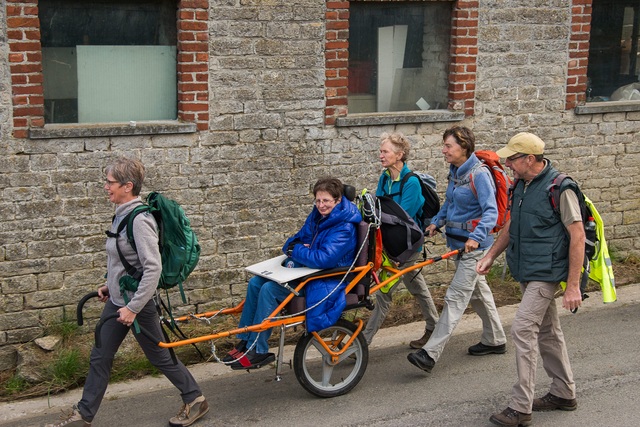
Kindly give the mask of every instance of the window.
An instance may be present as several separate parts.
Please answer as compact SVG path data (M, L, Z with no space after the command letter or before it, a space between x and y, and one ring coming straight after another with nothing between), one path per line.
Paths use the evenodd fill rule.
M350 8L349 34L348 101L348 113L356 113L446 109L448 104L448 81L452 2L404 2L400 3L352 2Z
M149 0L137 2L118 0L109 2L78 0L40 0L38 5L41 35L45 123L89 123L177 119L176 38L176 5L174 0Z
M587 102L633 100L640 100L640 85L639 81L640 69L639 45L640 17L640 0L593 0L592 12L586 94Z
M209 129L209 34L209 0L146 0L114 1L6 0L6 38L8 43L13 121L13 137L18 138L60 138L169 133L184 133ZM161 89L175 93L176 101L161 100L158 106L176 108L178 113L166 114L171 120L139 122L133 127L127 122L141 120L128 116L125 123L87 126L73 122L61 124L51 122L72 120L85 110L77 107L78 83L86 83L86 79L79 79L76 46L85 46L83 57L110 44L85 44L84 34L78 35L73 26L83 29L95 40L95 27L105 29L110 22L83 24L82 19L87 19L87 13L76 10L72 21L66 20L66 26L60 27L61 18L68 17L65 7L78 7L87 4L104 5L103 10L112 10L109 19L120 19L119 26L113 24L109 34L103 36L103 43L122 43L114 46L128 48L141 46L150 50L175 46L177 53L171 72L177 83L168 84ZM155 64L146 63L147 81L163 81ZM153 45L140 45L141 40L148 40L151 26L159 32L153 36L158 41ZM44 68L47 68L47 119L50 123L45 127ZM58 75L59 87L49 84L55 77L58 66L66 67L66 75ZM62 49L62 61L50 60L56 49ZM125 53L122 57L139 61L138 53ZM59 34L71 33L67 41L60 41ZM124 40L136 39L135 45L126 45ZM43 49L53 49L45 53L47 64L43 64ZM80 44L71 45L72 38L81 39ZM50 28L59 28L55 35L51 33ZM126 13L117 14L116 9L124 9ZM41 10L46 16L41 25ZM117 36L116 42L109 38L113 35ZM129 26L127 22L135 22L136 26ZM146 24L137 29L143 20ZM90 36L85 41L92 42ZM107 117L106 111L101 117Z
M325 81L325 125L352 126L457 121L472 115L474 111L477 62L478 2L474 0L384 1L376 0L337 1L326 2Z

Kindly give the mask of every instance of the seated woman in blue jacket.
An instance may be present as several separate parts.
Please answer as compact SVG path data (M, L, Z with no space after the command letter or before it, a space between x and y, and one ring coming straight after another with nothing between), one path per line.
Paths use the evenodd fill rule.
M284 243L282 251L296 262L312 268L325 269L351 266L356 255L357 226L363 218L355 205L343 196L343 184L339 179L327 177L317 181L313 189L315 205L301 229ZM314 307L306 313L306 327L309 332L321 330L334 324L339 318L346 304L344 289L347 284L346 280L338 289L331 293L341 280L341 276L314 280L307 284L303 290L305 294L307 307ZM288 290L277 283L258 276L249 279L247 292L239 327L244 327L262 323L289 294ZM260 333L253 332L238 334L240 341L235 347L222 361L227 362L237 361L229 365L234 369L245 369L258 368L275 360L275 355L268 352L268 339L271 333L270 329ZM330 294L328 299L321 301Z

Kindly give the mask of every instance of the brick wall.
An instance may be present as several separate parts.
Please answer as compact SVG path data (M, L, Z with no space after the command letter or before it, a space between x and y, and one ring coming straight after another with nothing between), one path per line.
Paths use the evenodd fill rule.
M8 32L16 30L14 5L23 8L35 1L9 1L0 14L0 155L0 331L0 353L43 332L43 326L64 316L72 320L78 298L101 284L105 266L104 233L113 211L102 190L103 166L116 155L137 156L149 167L143 192L159 190L183 203L204 249L199 266L187 282L189 303L183 310L204 310L240 301L246 285L245 266L277 253L285 237L296 231L311 208L310 187L318 177L330 173L360 188L373 188L380 173L378 154L380 133L401 130L413 141L411 168L433 173L444 190L448 168L440 153L442 132L453 123L431 123L373 126L335 127L330 119L346 111L346 89L340 69L346 69L346 28L334 25L348 18L348 2L326 2L322 0L209 0L207 42L200 26L189 42L200 50L205 42L209 51L194 54L196 65L188 70L190 82L201 82L208 69L208 129L193 134L32 140L15 133L26 129L20 119L31 120L38 115L18 115L23 104L13 104L9 89L20 63L11 60L27 57L7 42ZM546 140L550 159L561 169L574 176L602 212L610 245L623 253L640 251L640 185L632 178L640 173L640 112L624 112L577 115L567 107L570 92L571 75L575 6L579 0L561 0L551 3L541 0L455 2L468 7L456 19L472 23L456 26L458 56L453 87L460 91L467 118L462 122L476 132L479 148L497 149L518 131L533 131ZM438 263L423 271L430 284L446 284L449 278L446 263ZM205 104L205 94L193 95L198 104ZM95 318L99 305L89 308L89 318ZM198 110L196 120L206 120L206 111ZM188 13L180 18L189 22L198 20ZM26 85L37 72L25 73Z

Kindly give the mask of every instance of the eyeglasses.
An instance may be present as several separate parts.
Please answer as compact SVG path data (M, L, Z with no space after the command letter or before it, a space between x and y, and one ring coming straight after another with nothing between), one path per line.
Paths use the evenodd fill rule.
M521 154L517 155L514 155L506 158L507 161L513 162L518 159L529 156L529 154Z
M328 205L333 204L336 202L336 199L317 199L314 201L316 206L324 205Z
M118 181L113 181L105 178L105 185L110 188L112 186L115 184L122 184Z

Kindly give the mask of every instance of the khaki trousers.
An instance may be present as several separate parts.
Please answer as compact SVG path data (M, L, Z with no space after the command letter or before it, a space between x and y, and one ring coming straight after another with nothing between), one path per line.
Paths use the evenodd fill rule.
M511 332L516 352L516 361L518 381L512 389L511 408L524 413L531 413L534 396L538 350L540 353L544 368L547 374L552 380L549 391L554 395L566 399L575 399L575 385L563 333L560 324L554 296L559 284L550 282L532 281L521 284L523 297L516 313Z

